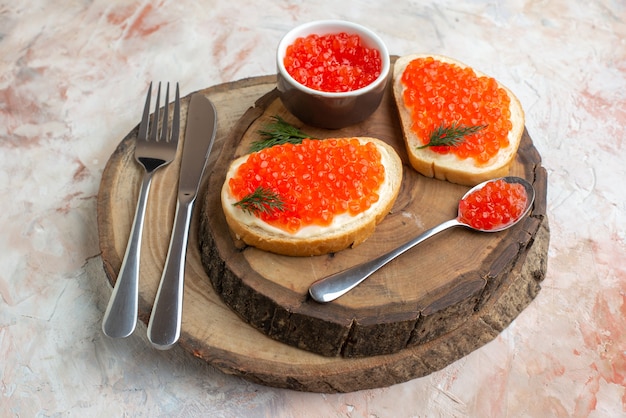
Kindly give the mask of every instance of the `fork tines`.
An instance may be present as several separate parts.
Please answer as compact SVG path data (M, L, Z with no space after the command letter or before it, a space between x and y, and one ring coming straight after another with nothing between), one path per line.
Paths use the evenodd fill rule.
M170 136L167 129L169 120L169 96L170 84L168 81L165 95L165 103L163 109L163 122L160 137L158 134L158 124L160 117L161 82L158 83L156 101L152 118L152 122L150 131L150 135L148 138L148 128L150 116L150 110L151 94L153 87L153 82L151 82L148 91L144 107L142 118L139 129L138 139L142 140L159 141L177 141L180 124L180 105L179 82L176 83L176 88L174 106L174 114Z

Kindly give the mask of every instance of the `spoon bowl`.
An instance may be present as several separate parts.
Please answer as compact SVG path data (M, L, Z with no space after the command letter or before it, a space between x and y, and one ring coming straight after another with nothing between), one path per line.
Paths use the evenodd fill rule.
M530 210L534 202L535 196L535 191L531 183L522 178L513 176L510 176L497 179L488 180L475 186L463 195L459 203L457 219L461 219L461 202L465 200L474 193L480 190L489 183L499 180L503 180L510 184L521 184L524 188L527 199L525 208L518 217L509 223L501 225L495 228L488 229L478 228L464 222L458 221L464 226L473 230L481 232L499 232L508 229L520 221Z
M324 303L332 301L348 292L389 262L429 238L451 227L462 226L480 232L498 232L512 227L527 215L534 203L535 193L533 186L526 180L519 177L510 176L497 179L488 180L473 187L462 197L459 203L458 214L456 218L444 222L426 231L393 250L374 259L339 272L316 281L309 287L309 294L315 301ZM526 206L519 216L510 222L491 229L483 229L475 227L461 220L461 203L472 194L480 190L489 183L500 179L510 184L521 184L524 188L526 195Z

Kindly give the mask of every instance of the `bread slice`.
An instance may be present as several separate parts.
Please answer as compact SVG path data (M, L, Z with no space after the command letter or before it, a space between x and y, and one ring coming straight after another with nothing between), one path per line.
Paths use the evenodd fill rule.
M357 137L361 143L373 142L381 153L381 161L385 169L384 180L378 191L379 199L365 211L353 216L347 213L336 216L330 226L306 226L293 234L270 225L259 218L233 205L237 201L230 192L229 179L233 177L238 167L247 160L248 154L231 162L221 193L222 205L226 220L235 239L265 251L292 256L311 256L331 253L355 246L366 240L374 231L377 224L381 222L391 209L399 192L402 180L402 163L396 151L388 144L378 139L369 137Z
M429 142L428 138L418 138L412 128L411 110L405 105L403 94L405 87L401 79L408 64L418 58L432 57L442 62L451 63L463 68L468 66L453 59L439 55L423 54L413 54L400 57L395 63L393 74L393 92L400 118L406 147L410 162L414 169L425 176L460 184L472 186L489 179L507 175L518 149L524 129L525 120L523 110L519 101L511 91L498 82L499 87L503 88L510 98L510 120L513 126L508 135L509 145L501 150L485 164L479 164L472 158L461 159L452 153L446 154L437 153L428 148L417 149L422 145ZM475 74L479 77L486 75L474 69Z

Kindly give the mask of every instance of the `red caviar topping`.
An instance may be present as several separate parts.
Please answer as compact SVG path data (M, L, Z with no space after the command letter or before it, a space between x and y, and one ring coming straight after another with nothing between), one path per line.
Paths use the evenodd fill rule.
M298 82L308 87L319 91L330 92L342 92L355 90L369 85L380 75L382 68L382 62L379 51L374 48L368 48L362 45L359 35L349 35L344 32L335 34L319 35L312 35L298 38L287 48L284 63L287 72Z
M468 224L477 229L491 230L506 226L518 220L523 213L526 207L528 198L524 186L518 183L509 183L501 179L487 183L483 188L472 193L460 202L459 207L459 220Z
M326 226L331 224L335 216L344 213L355 215L365 211L379 199L378 190L384 179L385 173L380 153L375 144L368 142L363 144L355 138L316 140L306 139L300 144L287 144L270 147L250 155L229 181L230 190L235 199L239 200L253 192L259 187L269 189L280 196L283 202L283 210L259 213L257 217L272 225L294 234L302 227L312 225Z
M478 77L471 68L462 68L454 64L445 63L430 57L416 59L408 64L402 76L402 81L405 85L404 98L405 103L411 110L413 123L412 128L416 135L427 143L432 132L441 125L449 126L453 123L466 126L488 125L483 129L465 137L461 143L455 146L435 146L429 148L433 151L442 154L453 153L462 159L473 158L480 164L486 163L503 148L509 145L508 134L512 127L509 108L510 99L505 90L499 86L496 80L487 76Z

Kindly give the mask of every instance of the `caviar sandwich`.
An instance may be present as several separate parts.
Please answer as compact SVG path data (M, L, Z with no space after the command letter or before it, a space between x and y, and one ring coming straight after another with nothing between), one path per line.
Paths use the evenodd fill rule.
M236 238L247 244L266 251L293 256L310 256L336 252L361 243L373 233L376 226L391 209L399 192L402 179L402 163L394 149L383 141L367 137L354 138L304 139L298 144L289 143L279 144L245 155L233 161L228 171L221 193L222 205L229 228Z
M464 185L474 185L486 180L507 175L520 143L524 128L524 115L520 102L511 91L495 80L457 61L443 56L414 54L401 57L395 63L393 77L393 91L399 114L408 155L412 167L423 175Z

